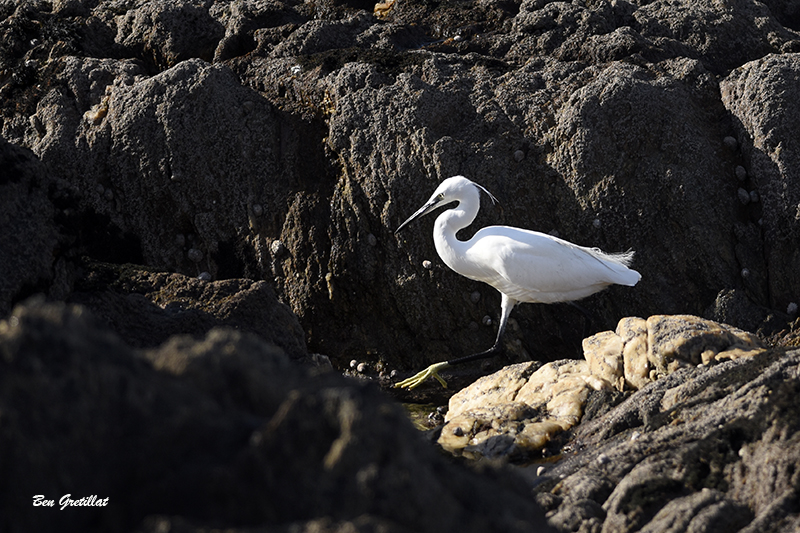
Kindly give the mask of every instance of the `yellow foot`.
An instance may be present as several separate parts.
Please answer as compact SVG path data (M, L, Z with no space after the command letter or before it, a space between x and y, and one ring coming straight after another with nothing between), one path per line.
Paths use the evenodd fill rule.
M444 388L447 388L447 382L440 376L438 372L450 366L448 362L440 362L432 365L422 371L407 379L397 383L393 386L396 388L402 388L413 389L417 387L430 377L434 377Z

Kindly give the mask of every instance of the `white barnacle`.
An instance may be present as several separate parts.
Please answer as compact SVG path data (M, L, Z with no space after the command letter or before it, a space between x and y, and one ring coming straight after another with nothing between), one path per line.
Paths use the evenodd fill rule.
M283 254L286 250L286 246L281 241L276 239L271 243L270 248L271 253L276 257L278 257Z

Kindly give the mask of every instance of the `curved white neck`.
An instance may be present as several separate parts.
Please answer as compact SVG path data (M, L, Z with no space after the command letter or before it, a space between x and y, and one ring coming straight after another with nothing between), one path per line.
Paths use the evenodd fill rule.
M476 218L480 202L479 193L476 188L474 193L465 198L455 207L447 210L438 216L434 225L434 241L437 252L444 262L453 270L464 275L467 258L466 252L470 246L470 242L457 240L456 233L460 230L470 225Z

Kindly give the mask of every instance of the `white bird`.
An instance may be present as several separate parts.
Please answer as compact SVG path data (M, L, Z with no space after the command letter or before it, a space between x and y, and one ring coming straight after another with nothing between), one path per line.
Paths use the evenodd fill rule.
M480 191L484 191L496 204L496 198L483 187L462 176L454 176L443 181L425 204L397 228L396 234L414 220L448 203L459 202L456 206L439 215L434 224L433 237L437 252L446 265L456 272L468 278L488 283L502 294L500 322L495 343L489 350L457 359L435 364L412 377L396 384L396 387L414 388L430 377L434 377L446 388L446 383L438 372L449 366L492 356L502 350L501 338L512 310L518 302L550 303L575 301L586 297L614 284L633 286L641 279L641 274L627 267L633 259L634 251L611 254L595 248L583 247L543 233L506 226L491 226L483 228L467 241L457 240L456 233L471 224L477 215L480 204Z

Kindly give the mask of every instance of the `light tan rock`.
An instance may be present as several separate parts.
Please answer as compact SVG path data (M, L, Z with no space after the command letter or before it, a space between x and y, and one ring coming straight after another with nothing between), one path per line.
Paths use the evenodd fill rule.
M583 340L582 344L584 356L588 363L591 375L604 379L619 390L623 390L625 383L624 376L623 351L624 343L622 338L616 332L606 331L592 336Z
M527 362L507 366L500 371L490 375L482 377L470 386L460 391L451 397L449 401L449 414L464 412L476 408L481 408L486 406L513 402L520 389L528 383L530 377L541 365L537 362Z
M630 388L638 389L649 383L650 364L647 355L648 350L647 335L647 321L637 317L622 318L618 324L616 331L623 343L623 361L625 382Z
M489 453L509 453L513 450L529 450L542 448L555 434L571 427L580 420L584 403L592 389L598 390L612 386L606 379L591 375L587 361L565 360L546 364L531 374L535 363L524 363L510 366L480 380L451 397L445 426L438 441L443 448L454 453L465 453L469 455L485 455Z
M755 335L731 326L689 315L655 315L647 318L648 340L648 359L653 366L657 377L665 375L683 366L690 365L707 364L715 360L734 359L744 356L751 356L764 350L763 345Z
M756 336L729 326L689 315L656 315L646 319L632 317L621 319L615 331L602 332L583 340L585 360L562 360L541 365L533 362L511 365L489 376L482 378L453 396L439 442L447 451L458 454L493 457L514 454L528 454L542 448L557 434L572 427L580 422L587 399L592 391L615 388L619 391L640 389L659 377L688 365L695 366L721 360L752 356L765 350ZM679 401L682 397L667 402Z

